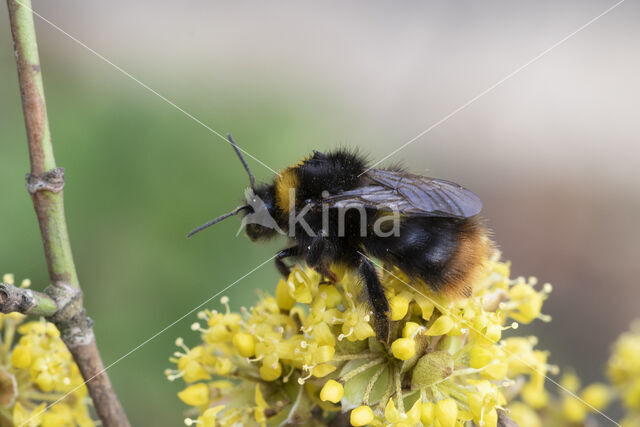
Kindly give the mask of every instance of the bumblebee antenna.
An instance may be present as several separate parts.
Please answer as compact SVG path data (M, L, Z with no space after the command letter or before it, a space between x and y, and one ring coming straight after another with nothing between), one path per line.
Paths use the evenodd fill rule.
M233 139L230 133L229 134L228 132L227 137L229 141L230 142L249 176L250 181L250 185L252 189L255 189L255 179L251 171L250 170L248 165L239 148Z
M243 205L237 207L233 210L214 219L196 228L187 234L187 238L189 238L193 235L229 217L236 215L240 212L245 209L250 209L250 205Z

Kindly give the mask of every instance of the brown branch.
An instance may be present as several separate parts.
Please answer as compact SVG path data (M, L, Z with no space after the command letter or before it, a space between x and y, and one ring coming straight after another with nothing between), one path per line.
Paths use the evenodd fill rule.
M497 423L498 427L518 427L518 424L509 417L506 412L502 410L498 410L498 421Z
M72 256L65 218L63 201L64 169L56 167L51 140L30 0L7 0L10 21L14 44L30 159L31 171L27 178L27 188L32 198L40 228L51 284L46 290L46 294L57 309L53 314L49 313L48 319L56 324L61 333L61 337L69 349L85 380L97 412L104 426L130 426L128 421L108 378L96 344L91 321L86 315L83 306L82 296ZM15 289L5 288L5 293L0 295L0 299L20 298Z

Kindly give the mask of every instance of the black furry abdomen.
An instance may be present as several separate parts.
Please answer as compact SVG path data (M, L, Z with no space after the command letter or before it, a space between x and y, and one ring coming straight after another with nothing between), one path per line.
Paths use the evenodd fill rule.
M386 264L395 266L414 279L420 279L435 291L450 293L466 294L470 291L469 274L486 255L484 229L475 218L464 219L456 218L424 217L410 217L401 219L400 232L398 236L379 237L369 236L361 240L366 254L379 259Z

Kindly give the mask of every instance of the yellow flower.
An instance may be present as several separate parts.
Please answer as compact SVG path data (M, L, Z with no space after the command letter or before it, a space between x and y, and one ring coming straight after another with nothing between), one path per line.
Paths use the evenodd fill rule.
M263 380L268 381L274 381L279 378L282 373L282 365L278 360L270 361L269 356L265 357L265 363L263 363L259 370L260 376Z
M500 394L495 385L485 380L476 382L475 386L476 390L472 392L467 393L470 411L476 423L488 427L496 427L497 423L497 414L496 407L504 403Z
M265 412L269 407L263 396L259 386L260 385L256 384L255 391L255 400L256 406L254 410L254 417L256 422L261 423L265 423L267 418L266 417Z
M83 379L55 325L42 319L23 323L27 316L13 312L12 314L0 314L0 338L2 342L0 349L0 408L8 419L7 424L22 425L29 427L64 427L68 426L91 427L95 425L89 416L87 391ZM14 275L3 275L3 281L12 284L16 283ZM29 280L23 280L20 286L27 288L30 284ZM57 399L69 393L63 401Z
M285 280L281 279L278 284L276 290L276 301L280 309L289 311L295 304L295 299L291 297L289 293L289 289L288 284Z
M409 338L399 338L393 342L391 346L391 350L394 357L400 360L407 360L411 358L415 355L416 350L415 341Z
M14 424L22 426L32 427L36 427L40 425L42 421L42 415L44 414L46 407L45 403L40 404L31 411L26 410L20 403L21 402L16 402L14 406L12 415Z
M323 401L329 401L333 403L338 403L342 398L344 394L344 389L342 385L334 380L328 380L325 384L321 390L320 395L320 399Z
M396 409L393 399L390 399L385 408L385 418L388 423L395 427L409 427L418 425L421 415L421 403L419 400L415 402L411 409L405 413Z
M393 297L389 300L389 303L391 311L391 320L396 321L403 319L406 315L408 311L409 303L409 299L404 296L405 295L400 294Z
M233 343L239 354L244 357L252 357L255 353L255 341L252 335L247 333L237 333L233 338Z
M219 405L214 407L206 409L201 416L197 418L197 420L188 419L190 418L185 419L185 425L190 426L196 424L200 427L216 427L217 414L224 409L224 405Z
M456 424L458 411L458 407L454 399L448 398L438 401L435 408L435 416L436 420L440 423L441 427L454 427Z
M417 323L413 322L406 322L403 328L402 333L402 337L407 338L414 338L416 334L425 328L421 326Z
M612 392L606 385L599 383L594 383L585 388L581 393L580 396L586 403L597 410L602 410L606 408L611 400L612 396Z
M576 423L584 421L588 412L586 407L583 402L573 396L569 396L563 400L562 407L563 414L566 419L572 423Z
M433 336L440 336L445 335L454 328L454 322L449 316L445 315L441 315L429 328L425 333L426 335Z
M350 422L352 426L364 426L371 423L374 419L374 415L372 409L368 406L363 406L356 407L351 413L350 418Z
M503 330L518 326L513 320L527 321L547 318L539 312L550 288L535 291L535 280L509 279L509 265L495 257L487 261L486 272L478 275L470 298L450 300L393 268L380 275L390 303L390 340L377 340L370 308L362 299L362 282L355 272L342 271L336 284L321 283L321 275L310 269L294 268L288 279L279 281L275 287L275 297L263 293L256 304L238 313L231 312L226 297L221 300L225 311L203 310L192 329L201 333L201 342L190 350L181 340L177 343L181 350L170 359L177 369L166 371L169 379L183 378L187 386L180 396L200 415L190 423L227 426L252 424L277 425L287 420L301 424L327 423L334 411L351 412L351 425L391 425L399 427L418 425L446 427L458 427L470 421L485 427L496 427L499 410L512 406L517 398L535 408L545 409L549 396L544 387L545 374L553 368L547 364L548 352L537 350L535 338L513 336L502 339ZM583 395L598 404L602 399L601 388L584 389ZM224 387L199 381L210 379L213 374L231 380ZM525 411L520 409L521 419L527 420ZM23 354L15 357L19 364ZM222 408L214 412L206 408Z
M508 292L510 301L502 305L503 310L507 311L509 316L519 322L524 323L529 323L538 318L545 320L550 320L549 317L541 314L542 304L552 289L551 284L545 284L541 291L536 291L534 287L538 281L532 278L525 282L524 279L518 280L514 286L510 288Z
M25 368L31 366L32 357L30 347L27 345L17 345L14 349L12 353L11 360L13 365L17 368Z
M177 364L177 370L173 371L167 371L168 378L171 380L182 377L188 383L195 382L201 380L207 380L212 377L206 369L205 350L203 346L197 346L191 349L185 346L183 340L180 338L176 340L176 344L184 350L184 353L176 352L175 354L178 358L170 358L171 361Z
M541 408L547 405L549 398L547 391L544 388L544 377L539 374L533 373L530 382L524 386L521 392L523 400L529 405L534 408Z
M344 312L343 316L342 333L337 339L340 340L346 338L350 341L360 341L376 335L371 324L370 323L370 317L365 307L361 305L357 305L349 298L350 308Z
M614 344L613 351L608 363L607 372L612 383L617 390L623 397L623 404L631 411L635 411L640 412L640 319L632 324L631 331L622 334Z
M509 406L509 414L511 419L520 427L542 427L542 422L539 416L536 411L524 404L520 402L515 402Z
M426 426L433 424L435 417L435 404L431 402L422 402L421 407L421 412L420 419L422 423Z
M470 365L472 368L479 369L484 367L490 363L495 360L495 349L492 347L479 344L472 347L470 351Z
M202 406L208 404L209 400L209 387L204 383L197 383L186 388L178 393L178 397L185 403L192 406Z
M289 294L292 299L299 303L309 304L312 300L312 284L308 276L301 270L299 268L295 268L290 275L287 283L289 288Z

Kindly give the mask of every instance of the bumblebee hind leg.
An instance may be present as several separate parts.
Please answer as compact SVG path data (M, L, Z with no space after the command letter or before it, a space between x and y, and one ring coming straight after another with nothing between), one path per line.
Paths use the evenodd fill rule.
M390 339L390 308L381 283L375 268L366 256L361 255L358 271L364 282L367 290L368 301L373 311L374 317L374 327L376 335L379 340L388 344Z

